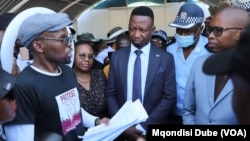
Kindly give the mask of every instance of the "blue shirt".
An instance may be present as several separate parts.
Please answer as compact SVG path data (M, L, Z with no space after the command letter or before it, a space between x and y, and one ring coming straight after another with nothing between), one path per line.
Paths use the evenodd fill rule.
M178 43L176 42L168 46L166 50L173 55L175 64L176 75L176 79L177 97L177 102L175 110L175 114L179 116L182 116L183 114L183 103L187 80L193 63L196 58L198 57L210 53L205 49L205 45L208 43L208 39L205 37L201 35L200 36L199 40L196 46L187 58L185 59L183 51L183 48L178 46Z

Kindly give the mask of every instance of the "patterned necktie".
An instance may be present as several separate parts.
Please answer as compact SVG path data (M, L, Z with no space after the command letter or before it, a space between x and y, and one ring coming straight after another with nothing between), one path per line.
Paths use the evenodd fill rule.
M140 56L142 52L141 50L136 50L135 52L137 56L135 61L134 68L133 83L133 88L132 101L134 101L138 99L140 99L142 102L142 98L141 83L141 61Z

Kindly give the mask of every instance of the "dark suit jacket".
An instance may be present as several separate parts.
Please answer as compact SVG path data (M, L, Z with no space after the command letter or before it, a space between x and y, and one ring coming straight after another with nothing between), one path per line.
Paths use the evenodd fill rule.
M166 123L167 116L171 113L176 103L176 88L175 69L173 57L171 54L159 48L151 46L149 60L146 82L143 104L144 107L149 116L146 122L141 123L142 127L147 130L147 125L152 124L161 124ZM127 47L114 52L111 59L109 76L107 85L106 90L106 98L110 114L113 116L126 101L127 97L127 73L128 63L130 51L130 47Z

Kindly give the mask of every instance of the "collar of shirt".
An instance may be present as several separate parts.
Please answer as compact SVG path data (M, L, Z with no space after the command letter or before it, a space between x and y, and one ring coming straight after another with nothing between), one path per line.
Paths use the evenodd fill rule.
M142 48L141 47L141 51L144 52L142 54L146 55L144 56L149 56L150 48L151 45L150 42ZM134 52L139 49L137 48L132 44L131 45L131 49L130 56L132 54L136 55L135 54Z
M2 126L0 123L0 141L2 137L2 139L5 139L5 137Z

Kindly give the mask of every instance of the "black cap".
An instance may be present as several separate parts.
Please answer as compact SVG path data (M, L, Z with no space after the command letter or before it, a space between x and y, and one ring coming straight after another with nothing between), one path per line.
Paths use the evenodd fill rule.
M1 15L0 16L0 30L5 30L11 21L12 19L13 21L14 17L18 14L12 13L5 13Z
M1 69L0 70L0 99L1 99L11 91L16 81L16 76L12 75Z

